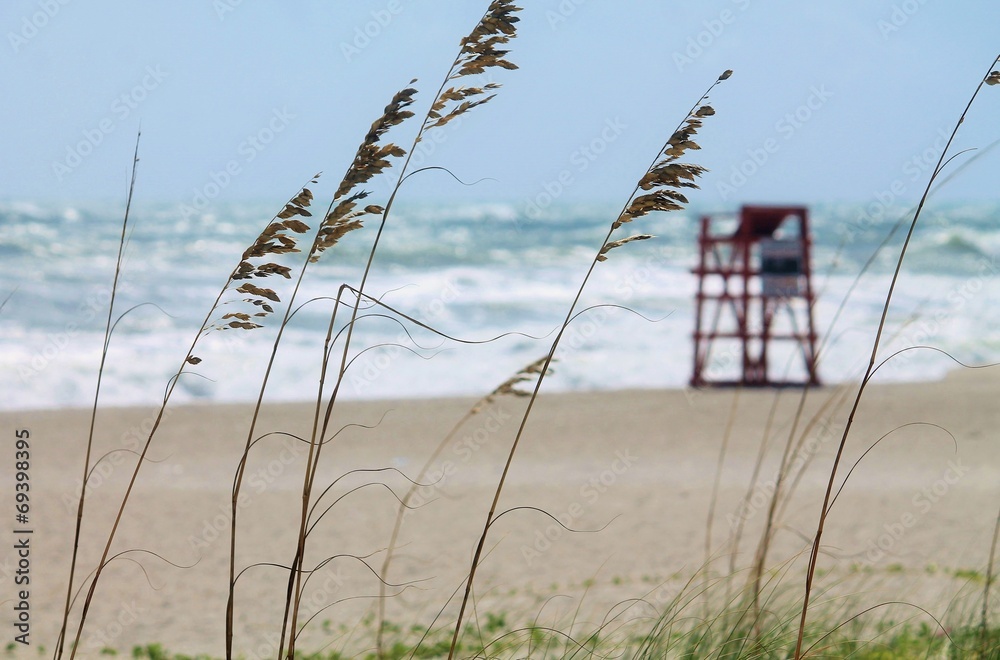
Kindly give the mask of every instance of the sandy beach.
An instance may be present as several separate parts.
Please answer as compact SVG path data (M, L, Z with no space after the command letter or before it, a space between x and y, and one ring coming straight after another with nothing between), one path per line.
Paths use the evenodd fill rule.
M750 566L788 436L803 440L794 468L805 467L780 520L767 565L788 568L780 582L789 593L800 591L808 539L812 537L831 463L855 392L828 387L810 392L796 430L791 432L801 391L626 391L547 395L536 404L499 506L507 512L493 525L475 589L477 611L550 624L571 615L596 625L623 600L645 597L626 616L647 616L671 603L693 574L726 575ZM892 431L854 471L828 520L818 588L842 588L854 595L853 612L885 599L908 600L946 618L950 599L977 588L961 576L985 569L1000 497L1000 377L992 370L965 370L936 383L871 385L862 403L844 457L841 478L871 444ZM107 646L127 651L135 644L158 642L175 652L223 655L230 489L250 420L248 405L172 407L151 448L111 552L132 550L107 567L81 642L88 658ZM338 403L334 427L342 429L323 452L322 486L339 479L322 501L321 509L336 502L310 535L308 564L336 555L310 582L303 612L318 613L299 638L306 649L371 647L360 620L372 612L379 584L371 569L381 571L400 497L432 453L474 401L465 399ZM447 442L411 503L388 574L388 618L396 623L429 625L462 582L524 405L524 399L505 397L482 409ZM65 591L89 410L0 413L7 455L1 463L7 510L12 512L15 433L25 428L30 434L30 596L32 645L53 648ZM290 562L297 528L305 445L277 433L260 441L252 451L239 512L238 565ZM96 457L104 456L91 481L80 550L82 575L93 570L136 459L133 450L153 409L103 409L98 416ZM237 649L247 657L267 657L280 623L286 573L263 564L244 573L237 586ZM309 436L312 405L268 405L257 431ZM714 560L705 567L706 523L720 449L732 409L734 423L723 465L711 543ZM5 620L17 597L12 577L18 559L9 535L3 551ZM768 442L755 489L747 493L764 438ZM736 549L730 540L742 521L742 541ZM559 527L540 508L574 531Z

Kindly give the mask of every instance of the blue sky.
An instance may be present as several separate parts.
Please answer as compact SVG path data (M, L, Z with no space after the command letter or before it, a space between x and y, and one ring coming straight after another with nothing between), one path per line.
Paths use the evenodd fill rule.
M971 0L846 0L835 2L724 0L680 3L661 0L524 0L519 34L510 47L519 71L501 71L492 78L505 85L495 100L445 129L419 161L448 167L477 186L463 188L439 173L412 179L402 198L417 201L482 200L544 205L623 201L669 133L705 88L726 68L736 73L711 94L717 114L706 123L692 160L711 169L692 202L725 208L744 202L867 202L881 195L904 205L916 200L944 138L1000 48L1000 3ZM476 23L488 3L477 0L177 0L168 3L145 0L6 0L1 11L0 68L7 100L0 106L0 140L4 155L0 200L79 201L123 198L136 130L143 128L138 200L188 203L207 193L209 203L284 200L318 170L338 180L371 122L396 90L418 77L418 112L424 112L457 50L458 42ZM941 196L954 199L997 199L999 147L980 157L949 184ZM961 132L957 148L985 148L1000 137L1000 87L986 87ZM391 137L407 147L416 126L402 126ZM388 181L375 181L373 191L386 191Z

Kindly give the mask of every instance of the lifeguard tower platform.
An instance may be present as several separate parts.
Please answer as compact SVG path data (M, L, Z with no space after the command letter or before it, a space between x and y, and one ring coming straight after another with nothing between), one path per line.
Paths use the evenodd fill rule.
M699 277L695 301L694 364L690 382L692 386L802 386L819 384L816 356L817 335L813 323L814 296L811 280L811 245L807 207L798 206L742 206L733 231L713 233L723 218L703 217L700 225L698 266L691 271Z

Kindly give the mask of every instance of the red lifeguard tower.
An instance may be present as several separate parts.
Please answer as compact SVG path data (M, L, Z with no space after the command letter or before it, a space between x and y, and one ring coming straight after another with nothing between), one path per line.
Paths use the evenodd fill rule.
M690 384L696 387L713 385L778 386L818 385L811 274L811 246L807 208L800 206L742 206L733 232L713 234L713 217L702 217L699 238L699 264L692 272L699 277L696 299L694 339L694 366ZM778 376L769 370L769 357L785 357L783 373Z

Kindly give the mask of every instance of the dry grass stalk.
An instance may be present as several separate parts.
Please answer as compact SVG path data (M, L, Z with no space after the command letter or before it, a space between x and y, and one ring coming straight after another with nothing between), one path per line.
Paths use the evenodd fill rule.
M519 20L514 14L521 10L510 0L494 0L470 35L462 40L459 54L442 82L413 142L414 147L420 142L425 131L449 121L490 100L492 96L483 95L498 88L496 84L470 88L448 87L449 82L482 73L492 68L516 69L515 65L503 58L508 53L495 47L508 43L516 33L515 23ZM297 627L298 607L302 593L303 572L302 568L306 542L306 524L314 479L318 469L322 446L318 439L326 436L333 410L348 364L350 346L361 303L377 249L393 204L406 175L413 152L412 147L400 171L400 175L385 207L381 212L382 217L362 276L346 331L339 368L320 426L319 417L327 366L324 359L313 433L303 484L300 528L297 549L290 568L285 620L282 626L282 647L287 637L286 657L293 658ZM329 342L336 314L336 307L330 323L324 355L329 356ZM346 197L347 202L357 201Z
M809 602L826 519L839 465L858 409L866 387L875 369L877 355L896 284L898 280L907 250L921 213L935 181L944 167L952 143L968 112L984 84L997 85L997 71L992 70L1000 61L1000 55L991 64L985 77L980 81L961 114L933 170L915 211L898 258L886 297L866 371L859 387L833 462L827 488L814 537L807 570L800 621L794 656L796 660L802 657L802 646L807 618Z
M518 388L521 384L535 379L543 373L552 374L551 361L543 357L531 363L520 370L513 376L504 382L474 406L473 411L478 413L483 406L492 404L497 397L507 395L519 397L531 397L531 392Z
M622 239L607 242L601 249L596 258L599 263L607 260L607 253L613 249L634 241L643 240L654 238L654 236L647 234L640 234L636 235L632 235Z
M718 497L724 463L736 418L742 386L734 389L734 394L724 430L719 453L716 463L716 467L710 499L706 523L705 550L703 565L707 571L712 562L712 532L714 524L715 512L717 507ZM709 605L706 600L706 607Z
M379 144L383 134L414 115L408 108L413 103L417 90L409 86L394 95L381 116L372 125L358 149L354 159L338 188L328 211L321 225L309 258L310 262L317 262L324 251L332 247L348 233L362 227L364 215L381 216L385 210L379 205L369 205L359 208L359 202L369 196L370 192L356 189L392 166L389 158L401 158L407 155L406 151L393 143Z
M545 361L544 357L527 365L476 402L453 426L428 458L418 473L413 479L409 488L400 502L384 561L379 572L381 578L376 626L376 655L380 658L384 657L384 633L386 590L389 570L394 554L403 519L418 488L422 487L427 474L445 448L462 428L485 408L491 405L499 398L504 396L529 397L531 392L518 388L521 384L537 378Z
M989 605L990 591L992 583L995 579L994 570L994 563L998 542L1000 538L1000 511L998 511L988 561L983 592L983 603L981 611L980 632L980 658L987 658L989 635ZM1000 73L995 72L993 73L1000 79Z
M680 203L687 203L686 197L680 193L679 188L697 188L696 179L706 170L696 165L681 164L674 162L690 149L700 149L691 139L702 125L701 118L715 113L707 102L709 94L714 87L731 76L733 71L727 70L701 96L661 149L631 194L623 209L611 226L582 281L546 357L530 397L504 466L470 566L449 652L449 660L454 657L466 608L469 602L477 569L482 557L488 532L495 518L501 494L514 457L546 373L562 338L572 318L585 288L596 267L613 247L641 239L632 236L622 240L612 240L614 232L623 225L657 210L662 211L681 210ZM639 195L640 189L647 193Z
M729 574L736 574L739 549L742 539L747 517L745 513L753 495L757 488L758 481L771 439L771 430L773 426L780 397L780 390L775 393L762 433L761 441L745 495L740 506L740 514L736 519L736 525L732 528L730 542L731 547L730 551Z
M795 431L807 398L813 386L807 384L802 387L795 417L783 452L773 490L771 494L764 529L756 550L751 578L755 587L752 595L755 608L760 591L759 586L766 564L767 556L775 529L807 468L815 457L815 453L808 456L801 463L798 471L793 475L788 474L792 459L799 455L807 437L827 408L835 402L835 411L843 405L848 390L843 387L829 396L819 411L812 418L796 441ZM832 337L834 328L861 280L874 263L878 256L902 225L902 217L874 250L853 280L834 314L817 350L817 355L822 356ZM790 475L792 480L791 485L786 492L783 488ZM731 572L735 571L735 550L730 565ZM837 254L846 246L846 238L838 247ZM748 496L755 488L752 482ZM744 499L743 506L747 505L748 499ZM737 535L736 546L740 542Z
M247 271L243 265L246 259L242 258L238 265L232 270L204 319L178 369L169 381L164 396L141 451L122 498L100 560L95 569L82 608L80 619L70 653L71 658L75 657L87 617L100 578L109 561L110 551L132 492L153 440L163 420L168 403L180 378L185 375L188 365L198 365L201 361L194 353L199 340L213 327L212 319L222 303L223 298ZM267 248L261 256L270 254L285 253L294 246L294 239L286 236L284 241L280 240L271 248ZM304 187L293 199L303 199ZM276 215L267 226L275 224ZM265 227L264 234L269 231ZM252 324L258 328L260 324ZM287 208L286 204L282 212Z
M808 394L808 385L803 387L779 464L778 472L774 484L774 490L770 497L764 528L761 539L756 549L752 571L752 579L753 583L751 597L755 621L759 616L759 602L762 578L766 565L767 556L774 531L776 508L782 496L782 488L790 470L792 460L795 455L794 448L796 444L795 439ZM807 427L799 437L798 446L802 444L811 429L811 423ZM822 409L812 420L814 422L823 411ZM833 397L828 397L827 405L833 401Z
M405 151L392 143L380 144L381 139L388 131L413 115L407 108L413 103L416 90L409 86L395 94L378 119L371 125L338 187L317 230L305 263L300 271L283 318L275 338L258 394L245 445L235 476L231 504L230 535L230 568L226 620L226 657L231 659L234 628L236 570L235 566L237 511L245 467L256 431L259 413L280 342L294 308L294 304L309 264L317 262L323 253L334 246L347 234L362 227L365 215L380 215L384 209L372 204L358 209L358 202L367 197L369 192L357 189L392 166L391 158L405 156ZM256 256L262 251L295 249L294 244L289 245L287 231L309 230L306 225L292 216L311 216L305 209L314 197L309 190L305 188L302 193L291 200L277 217L284 222L273 223L244 255L244 260ZM237 291L258 295L249 302L266 308L271 291L245 284ZM270 264L251 270L241 264L241 273L271 275L276 269ZM237 317L238 327L251 327L252 321ZM277 271L285 277L291 276L285 271ZM272 236L285 237L273 240Z
M104 340L98 372L88 432L80 493L78 501L70 569L67 585L67 590L60 630L58 635L54 657L61 658L63 653L69 615L72 605L79 546L85 506L87 484L91 471L91 458L100 393L113 325L113 319L118 288L122 267L131 206L137 177L138 151L141 132L137 137L119 244L105 329Z
M807 384L802 388L792 431L787 440L770 500L764 529L755 554L752 578L758 586L766 564L768 552L775 531L802 478L817 454L811 453L802 459L796 472L790 475L791 462L801 454L806 439L822 418L829 419L845 404L849 390L842 386L835 389L810 420L794 444L795 436L794 429L797 425L805 402L812 389L811 385ZM834 334L834 328L861 280L893 237L903 225L905 217L901 217L877 246L854 278L849 288L842 298L820 343L817 353L822 357ZM838 248L838 253L847 244L843 241ZM754 598L759 595L759 589L755 589ZM790 484L786 490L784 485L790 480ZM897 332L902 332L906 323ZM832 405L833 410L827 414Z
M507 44L516 34L516 23L520 20L514 15L521 9L511 0L494 0L489 6L486 13L471 33L461 41L460 51L444 83L469 76L483 74L489 69L497 67L515 71L517 66L504 58L509 51L496 49L498 45ZM490 102L496 95L486 93L500 88L500 84L489 83L481 87L450 86L446 90L443 85L424 121L423 130L442 126L475 107Z
M313 199L313 194L308 187L303 187L297 195L287 202L285 206L265 228L252 245L245 250L232 278L233 282L255 278L265 278L277 275L291 280L291 268L268 260L273 256L300 252L296 235L308 232L310 227L293 216L312 217L308 209ZM261 287L245 281L233 291L244 296L228 302L241 302L252 306L245 312L228 312L205 331L237 329L252 330L263 326L257 322L275 311L271 303L280 303L280 298L274 289ZM201 363L199 358L193 357L188 361L194 364ZM310 180L310 184L318 183L319 173Z

